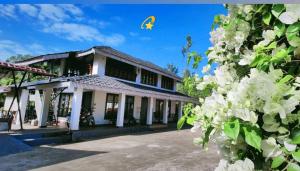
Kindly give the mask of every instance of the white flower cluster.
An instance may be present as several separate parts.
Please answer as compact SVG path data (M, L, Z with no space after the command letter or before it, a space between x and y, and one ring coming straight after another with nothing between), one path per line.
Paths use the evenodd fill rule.
M245 160L237 160L235 163L231 164L227 161L222 159L219 163L218 167L214 170L217 171L254 171L254 164L250 159L246 158Z

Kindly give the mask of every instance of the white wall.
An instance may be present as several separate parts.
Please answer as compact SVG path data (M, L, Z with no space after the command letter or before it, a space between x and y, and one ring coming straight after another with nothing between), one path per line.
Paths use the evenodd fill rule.
M171 114L177 113L176 112L176 110L175 112L176 108L176 101L171 101Z
M135 96L134 99L134 118L139 120L140 119L141 105L141 97L139 96Z
M106 95L106 93L101 91L94 91L93 94L93 104L95 104L94 116L96 124L108 124L109 122L108 120L104 120L105 112Z
M7 94L5 99L4 106L4 110L8 111L9 108L12 102L13 98L13 94L12 93L8 93L10 94ZM11 111L17 111L18 110L17 105L17 99L15 99L13 105L11 109Z
M92 73L93 75L97 74L101 76L105 75L105 69L106 61L106 57L98 55L95 54L93 64L93 68Z

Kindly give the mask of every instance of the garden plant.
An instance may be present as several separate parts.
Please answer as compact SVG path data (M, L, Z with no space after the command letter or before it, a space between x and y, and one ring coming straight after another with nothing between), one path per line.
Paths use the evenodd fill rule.
M209 142L216 143L223 156L215 170L220 171L280 170L295 171L300 171L300 67L300 5L274 4L272 5L225 5L228 10L228 15L220 15L215 17L210 40L213 44L206 53L209 63L203 67L203 78L195 75L198 91L202 92L199 105L194 106L190 104L185 106L185 113L178 123L179 128L185 121L193 125L192 131L200 130L201 136L195 139L195 143L201 144L206 149ZM195 52L189 52L189 42L184 51L187 55L189 61L193 60L199 64L199 55Z

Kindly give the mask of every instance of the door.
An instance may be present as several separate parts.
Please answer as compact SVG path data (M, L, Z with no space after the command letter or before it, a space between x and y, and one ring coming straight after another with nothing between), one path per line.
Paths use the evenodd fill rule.
M157 99L156 102L156 109L154 117L155 115L155 121L159 123L161 123L163 118L163 111L164 101L162 100Z
M124 115L126 116L124 116L126 120L131 119L133 118L134 106L134 96L126 96L125 105L125 111Z
M140 120L140 124L142 125L146 125L147 119L148 103L148 98L146 97L142 97L141 104Z

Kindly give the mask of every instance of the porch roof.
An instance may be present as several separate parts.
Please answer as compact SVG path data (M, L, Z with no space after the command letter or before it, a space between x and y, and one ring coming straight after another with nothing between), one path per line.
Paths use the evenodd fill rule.
M181 99L185 101L190 101L197 102L197 100L181 93L156 88L147 86L124 81L114 78L106 76L92 75L85 75L85 76L63 77L56 78L51 80L47 80L35 82L24 84L25 87L35 86L49 84L54 83L71 82L74 86L75 87L80 87L84 89L106 91L110 92L123 93L121 92L132 94L139 94L142 96L154 96L170 98L175 99Z

